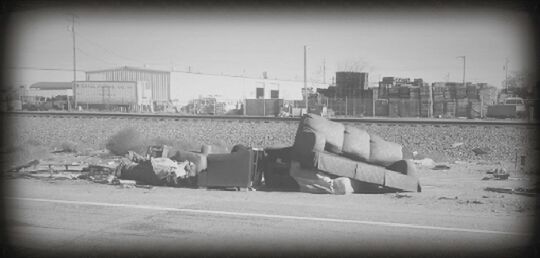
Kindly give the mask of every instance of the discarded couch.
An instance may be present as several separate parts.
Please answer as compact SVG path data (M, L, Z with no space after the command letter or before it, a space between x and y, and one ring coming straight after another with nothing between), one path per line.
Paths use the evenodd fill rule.
M240 145L234 146L230 152L225 148L221 148L217 146L207 145L203 145L200 152L180 150L175 152L171 159L176 160L186 160L195 163L196 179L195 177L197 187L219 187L226 188L231 187L244 188L246 189L253 186L253 182L257 182L258 177L256 164L257 156L257 152L251 148Z
M399 144L387 141L379 136L351 126L331 121L314 114L304 114L296 133L294 144L291 153L290 174L297 182L301 191L316 193L330 193L341 194L355 192L363 192L368 188L371 192L374 186L381 187L386 190L397 191L421 191L420 184L415 172L415 167L411 160L403 160L402 148Z

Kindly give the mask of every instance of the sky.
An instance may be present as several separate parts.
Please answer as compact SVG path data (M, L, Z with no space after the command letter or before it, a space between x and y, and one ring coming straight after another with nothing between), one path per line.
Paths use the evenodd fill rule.
M462 81L464 61L457 56L466 56L466 81L485 82L498 87L505 78L504 63L508 58L510 71L530 70L529 57L533 48L530 36L531 32L526 13L493 9L423 9L419 10L381 9L318 9L302 11L282 9L276 10L189 10L177 8L156 10L93 7L89 8L42 8L11 13L8 25L7 72L12 84L26 85L39 81L71 81L73 77L73 43L70 29L72 13L77 16L75 26L76 52L77 80L84 79L84 70L97 70L126 65L159 69L230 75L240 75L259 78L265 70L269 78L287 80L303 80L304 45L307 45L307 68L309 81L331 82L336 71L350 70L368 72L372 87L384 76L423 78L426 82L449 81ZM46 69L62 69L66 71L52 71Z

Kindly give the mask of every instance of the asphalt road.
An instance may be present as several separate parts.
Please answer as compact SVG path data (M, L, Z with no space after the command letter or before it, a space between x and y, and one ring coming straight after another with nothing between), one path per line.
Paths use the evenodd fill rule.
M113 186L67 181L51 182L23 179L7 180L8 190L4 200L6 206L7 232L12 249L19 256L55 256L59 254L93 256L129 256L214 255L225 256L266 254L271 256L290 255L341 256L351 254L398 256L422 255L427 257L440 256L472 256L511 257L528 255L532 233L532 217L493 215L471 211L436 210L408 205L402 200L371 195L359 195L339 196L278 192L237 192L166 188L142 189L124 189Z

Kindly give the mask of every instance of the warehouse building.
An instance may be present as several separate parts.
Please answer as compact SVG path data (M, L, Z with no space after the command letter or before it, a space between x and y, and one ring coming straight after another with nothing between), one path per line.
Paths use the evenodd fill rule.
M65 95L69 96L73 96L73 82L38 82L31 85L28 90L23 93L24 97L48 97L48 98L52 97Z
M168 104L171 98L171 75L169 71L154 70L150 69L124 66L118 68L90 71L86 72L86 81L144 81L151 88L153 101L159 105Z

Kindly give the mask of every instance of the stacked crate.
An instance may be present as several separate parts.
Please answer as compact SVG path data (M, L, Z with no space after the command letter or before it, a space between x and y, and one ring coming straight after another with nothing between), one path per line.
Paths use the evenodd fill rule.
M408 105L409 107L409 112L411 117L419 117L420 115L420 87L412 87L410 90L410 96Z
M431 103L432 101L430 91L431 90L429 86L422 86L419 91L420 91L419 113L419 116L423 117L427 117L430 115Z
M463 99L467 98L467 88L462 86L457 86L456 89L456 97L454 98L459 99Z
M377 94L379 99L387 99L388 97L388 92L389 86L388 84L380 83L379 82L379 87L378 94Z
M388 116L389 114L389 110L388 99L379 99L375 100L375 115L378 116Z
M444 104L446 88L444 87L433 87L432 91L433 101L433 115L437 117L437 116L441 116L444 115Z
M397 117L400 115L399 112L400 99L398 98L389 98L388 103L388 113L389 117Z
M469 106L468 117L471 118L480 118L482 113L482 106L480 100L470 100L469 102Z
M404 99L408 99L410 96L410 87L398 87L399 95L400 98Z
M456 101L456 112L455 116L458 117L468 117L469 104L469 100L466 98L458 98Z
M420 110L419 103L418 99L414 99L410 98L408 99L401 99L400 112L400 116L403 117L416 117L420 116Z
M466 91L467 99L472 100L478 100L479 98L478 94L478 90L475 85L468 85L466 89Z
M445 116L450 117L455 117L456 104L455 100L447 100L449 99L445 100L445 105L444 110Z
M388 98L399 98L399 87L391 87L389 88L388 89Z

